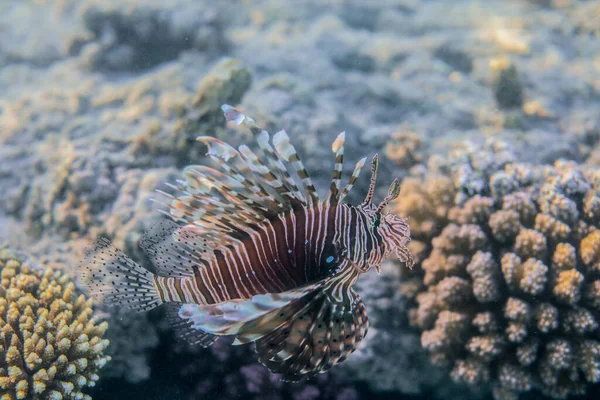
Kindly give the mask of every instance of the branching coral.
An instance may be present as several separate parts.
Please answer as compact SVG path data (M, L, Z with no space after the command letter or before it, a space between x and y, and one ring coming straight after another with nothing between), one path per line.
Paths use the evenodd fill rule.
M423 242L420 262L412 275L407 276L402 286L404 295L415 300L410 313L411 323L422 331L421 342L435 364L448 366L455 381L477 386L491 385L496 399L516 399L519 393L537 389L554 398L566 398L569 394L583 394L590 385L600 383L600 179L600 171L579 166L573 162L557 161L554 166L534 166L502 161L506 148L496 143L490 147L503 150L497 156L493 150L479 159L479 167L471 162L476 154L474 149L461 166L460 157L444 165L441 175L454 184L446 193L456 193L445 213L431 206L432 198L426 186L417 186L410 180L405 183L397 208L407 215L416 215L417 219L409 221ZM423 229L423 221L436 221L441 231ZM440 170L426 173L422 180L440 179ZM486 156L496 160L485 163Z
M58 271L37 269L23 262L9 250L0 250L0 389L2 400L23 399L91 399L81 391L86 386L94 386L99 377L98 372L111 358L103 355L109 341L102 338L108 326L106 322L98 323L93 314L91 300L87 300L83 295L76 296L74 285L67 276Z

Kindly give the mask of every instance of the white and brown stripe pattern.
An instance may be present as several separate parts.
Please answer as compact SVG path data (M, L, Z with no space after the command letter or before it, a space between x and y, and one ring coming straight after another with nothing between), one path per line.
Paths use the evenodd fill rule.
M371 183L365 201L357 206L341 203L356 182L366 158L358 162L346 186L341 189L344 155L345 132L339 135L331 147L335 157L332 179L327 196L321 200L304 165L286 133L280 130L272 138L250 118L229 106L222 106L227 119L248 126L259 139L256 151L244 145L236 149L213 137L201 137L197 139L208 146L208 154L216 168L198 165L186 167L183 179L170 186L176 193L166 195L164 214L172 218L149 231L141 245L156 266L157 274L152 274L102 240L98 242L86 273L93 292L105 297L109 303L145 311L163 303L180 304L175 324L191 342L209 345L219 335L234 335L237 343L254 342L261 361L273 371L284 374L286 379L295 380L327 370L353 352L367 332L368 322L364 305L352 288L359 275L374 267L394 252L408 265L412 265L412 256L406 245L411 234L405 220L395 215L382 213L388 202L399 196L398 180L391 185L388 196L377 206L373 202L378 165L378 156L373 157ZM107 273L99 273L93 268L104 267Z

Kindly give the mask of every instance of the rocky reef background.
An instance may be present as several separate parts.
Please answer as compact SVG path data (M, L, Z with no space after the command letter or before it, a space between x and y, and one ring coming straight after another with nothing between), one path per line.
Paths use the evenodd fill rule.
M159 217L150 199L187 164L202 162L204 149L193 140L200 134L213 135L238 145L252 139L247 132L225 125L219 106L223 103L235 104L271 131L286 128L320 187L325 188L333 160L329 148L338 131L345 130L349 170L355 159L378 152L382 155L380 189L394 177L426 177L453 152L468 147L476 159L495 159L487 168L503 169L508 163L553 164L560 158L596 170L600 165L600 2L594 0L480 1L469 0L295 1L114 0L0 2L0 240L33 256L38 264L57 268L74 277L86 243L102 233L142 263L146 260L137 246L142 232ZM406 278L398 265L389 261L381 274L362 277L360 290L371 318L371 330L361 349L340 367L312 382L296 385L282 384L255 363L251 350L219 344L209 349L190 348L178 342L161 317L161 311L137 315L117 310L103 310L107 316L110 362L104 368L92 395L96 399L143 395L147 399L230 398L354 399L361 397L400 398L476 398L478 393L452 380L449 372L432 364L421 346L421 333L408 318L416 303L406 292ZM436 237L448 222L443 199L417 217L425 223L419 240ZM361 178L350 202L360 201L368 182ZM511 144L489 154L489 142ZM591 385L588 396L598 395L598 385ZM464 204L464 200L445 199L454 206ZM450 180L451 192L463 186ZM431 194L423 182L422 198ZM597 328L587 334L600 338Z

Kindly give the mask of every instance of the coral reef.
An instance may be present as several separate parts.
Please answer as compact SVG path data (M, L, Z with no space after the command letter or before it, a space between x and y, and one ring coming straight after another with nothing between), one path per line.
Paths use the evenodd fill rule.
M599 302L600 298L600 170L561 160L552 165L536 166L513 162L509 147L496 141L489 141L483 151L473 147L438 165L443 171L422 171L423 186L419 187L412 179L406 181L396 207L407 215L418 215L410 223L421 251L418 268L407 274L400 290L416 304L410 311L411 324L422 331L421 342L435 364L450 367L453 380L481 387L491 384L496 399L515 399L519 394L536 388L552 398L565 398L571 394L584 394L587 387L600 382ZM440 174L454 184L434 186L445 194L434 196L433 189L424 183L439 178Z
M103 354L110 342L103 337L108 325L105 321L99 324L92 309L92 300L86 299L84 295L77 296L73 282L61 272L30 265L8 249L0 249L0 392L5 400L20 399L91 399L81 391L87 386L94 386L99 377L98 372L111 358Z
M182 138L192 141L198 136L198 132L209 127L213 129L212 134L217 137L224 135L220 133L213 128L224 126L221 108L221 104L232 103L239 103L251 84L251 75L249 70L237 59L226 58L212 68L210 72L199 82L195 96L181 111L181 123L176 126L176 130ZM184 143L181 147L185 148L190 143Z
M241 144L242 131L222 125L218 101L236 104L270 130L283 128L297 135L295 142L310 171L330 171L331 132L347 130L346 154L365 154L385 150L393 161L381 162L380 179L387 181L434 153L446 153L456 139L478 139L491 133L513 144L518 157L539 163L552 163L560 157L599 164L600 152L586 131L596 129L599 111L597 2L566 0L464 2L399 0L368 2L338 0L294 2L268 0L225 2L202 0L76 0L40 1L0 3L0 238L69 273L85 240L104 233L140 262L145 261L138 247L139 237L155 216L149 198L162 182L173 181L182 165L203 161L204 148L193 141L194 135L215 135ZM374 294L381 311L370 313L373 339L365 350L365 373L358 374L374 390L396 390L448 398L446 381L431 380L431 365L390 360L408 354L420 361L414 333L390 320L387 307L404 322L405 301L394 295L395 306L385 302L393 290L374 278L362 290ZM489 182L489 176L474 175L465 165L461 176L470 192L456 186L447 169L411 178L414 188L429 198L415 210L418 238L410 244L423 260L430 254L429 239L439 235L448 222L455 195L467 200L478 184ZM149 378L150 353L157 348L157 326L144 315L115 313L107 335L113 344L107 350L116 358L102 371L120 385ZM493 93L499 72L516 64L525 96L521 109L500 109ZM349 202L360 201L369 180L362 176ZM403 284L403 291L422 292L425 283L416 279ZM379 363L386 366L386 376L376 379L369 375L369 367ZM315 175L315 186L326 190L330 174ZM96 396L119 397L115 393L98 388ZM345 172L352 168L352 157L345 157ZM141 384L156 389L154 380ZM564 282L578 278L564 274Z
M30 129L41 134L44 129L53 129L44 124L31 125L21 122L6 132L12 135L5 148L30 161L23 170L28 174L11 174L6 177L8 190L0 195L3 201L0 206L8 215L25 220L27 233L38 239L49 232L59 234L64 239L75 239L91 232L93 237L100 233L93 228L104 225L109 226L110 235L121 229L140 231L131 220L140 217L140 211L151 211L149 199L151 193L177 171L172 167L200 157L201 147L192 144L199 131L223 131L224 121L213 117L223 102L239 100L248 87L250 78L248 71L237 60L227 59L218 64L203 77L197 90L191 93L180 93L173 82L182 81L175 71L163 70L135 83L105 87L97 92L91 88L67 90L57 98L53 90L43 91L34 100L14 110L20 121L44 118L35 101L48 102L62 109L61 101L94 103L96 115L105 120L105 127L100 127L98 120L86 119L70 122L78 108L63 110L56 118L56 128L62 124L61 133L44 143L34 145L39 154L28 154L22 150L19 134ZM35 165L46 171L46 175L37 178ZM86 136L82 132L97 131L97 136ZM114 213L104 214L107 208L113 209ZM165 120L161 121L156 114L163 115ZM121 230L120 237L128 236Z
M419 335L409 328L407 303L398 289L401 271L392 261L383 263L380 276L373 271L361 277L357 284L357 290L369 308L369 319L377 323L370 325L368 334L361 346L340 368L332 370L330 374L341 377L348 382L364 381L373 392L402 393L406 395L416 395L435 392L438 398L466 399L470 396L458 385L453 385L449 377L440 369L430 371L426 353L421 350ZM424 370L429 371L425 375Z
M29 93L20 95L21 101L6 108L8 114L15 116L15 124L2 131L5 143L0 150L0 159L8 161L0 163L0 209L15 221L15 226L25 232L18 245L35 251L37 258L49 261L62 270L70 273L75 269L89 238L105 234L140 262L145 260L138 246L141 235L160 215L154 211L151 199L157 189L169 190L164 184L178 176L177 166L199 158L204 149L191 143L200 132L224 131L224 119L204 118L219 109L221 101L238 101L249 86L249 72L238 60L226 59L218 63L199 80L198 90L186 87L182 71L177 68L167 68L151 72L144 79L98 86L95 80L73 75L72 80L81 79L75 87L67 83L59 94L54 88L43 85ZM114 344L109 351L116 359L106 369L107 376L123 376L127 381L136 382L149 378L148 356L158 343L157 330L144 315L116 313L108 318L113 328L106 335ZM89 105L88 116L82 117L77 115ZM10 118L7 114L1 114L0 124ZM24 145L24 137L32 141L33 145ZM34 138L49 136L44 142ZM23 168L15 168L16 159Z
M421 150L422 145L422 141L419 136L412 132L400 131L392 134L390 140L387 141L385 149L385 156L402 168L408 168L423 161L423 158Z
M190 1L180 1L176 4L165 4L161 2L149 2L139 7L121 7L119 3L107 1L81 8L80 14L86 31L71 40L70 47L71 54L81 52L85 65L93 69L113 72L122 71L137 71L146 69L177 58L179 54L188 50L207 52L223 52L227 46L227 39L223 36L221 23L214 9L206 8L196 2Z

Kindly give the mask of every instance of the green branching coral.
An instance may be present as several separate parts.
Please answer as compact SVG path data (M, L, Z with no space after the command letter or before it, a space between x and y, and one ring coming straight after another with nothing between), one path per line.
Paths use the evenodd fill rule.
M10 251L0 248L0 400L25 399L91 399L81 391L86 386L93 386L98 379L98 371L111 358L102 354L108 345L108 340L102 338L108 326L106 322L98 323L93 315L92 302L81 295L77 296L73 282L59 271L43 270L30 266Z
M419 186L408 180L396 205L405 214L418 216L410 222L420 244L420 262L412 272L408 272L402 285L402 292L415 302L410 313L411 323L422 331L421 342L435 364L448 366L453 380L481 387L491 385L495 399L516 399L519 393L537 389L554 398L564 398L573 394L583 394L589 386L600 381L600 171L577 165L573 162L557 161L554 166L534 166L516 163L507 156L502 144L487 145L487 153L478 154L473 149L464 153L465 157L447 163L433 172L426 170L419 181L453 182L452 187L438 186L445 194L436 194L427 184ZM437 223L437 229L428 229L429 221Z

